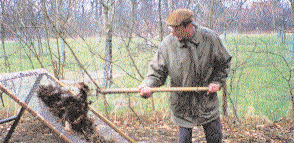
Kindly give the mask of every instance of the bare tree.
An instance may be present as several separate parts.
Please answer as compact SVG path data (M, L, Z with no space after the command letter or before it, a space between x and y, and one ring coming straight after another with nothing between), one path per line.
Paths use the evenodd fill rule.
M8 56L6 52L5 41L5 28L4 24L6 15L5 14L6 10L5 9L5 5L7 5L7 1L5 0L1 0L1 6L2 10L1 15L1 40L2 45L3 53L2 57L4 58L5 67L9 69L5 69L5 71L11 72L10 67L9 61L7 56Z
M212 30L213 26L213 18L214 12L213 8L214 10L215 0L211 0L210 10L209 15L209 23L208 21L209 25L209 29L210 27Z
M158 8L159 18L159 22L160 36L160 41L164 40L163 39L163 29L162 18L162 14L161 10L162 12L161 0L159 0L158 3Z
M112 82L112 44L113 26L112 24L114 19L115 13L115 0L111 0L107 2L104 2L104 0L100 0L100 3L103 5L104 9L104 18L106 37L106 47L104 73L104 86L105 88L109 87ZM104 100L104 104L107 118L109 118L109 114L107 108L107 103L108 105L105 94L104 96L103 94Z
M294 32L294 5L292 0L289 0L290 4L291 4L292 16L292 23L291 28L292 32ZM292 90L293 90L293 86L292 89L290 85L290 92L292 103L292 117L294 117L294 94ZM294 50L292 46L292 51L289 52L292 52L292 57L294 54ZM291 33L293 34L294 34L294 33ZM291 35L293 36L294 36L294 35ZM293 72L293 69L292 70Z
M106 51L105 60L104 75L105 83L105 87L109 87L112 81L112 40L113 30L113 26L112 24L114 19L115 5L115 1L113 0L107 2L107 3L102 0L99 2L103 5L104 9L104 21L106 36Z

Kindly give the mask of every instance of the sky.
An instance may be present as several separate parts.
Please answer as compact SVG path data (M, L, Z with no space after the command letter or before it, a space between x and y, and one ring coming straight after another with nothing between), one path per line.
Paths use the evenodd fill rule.
M267 0L247 0L245 4L244 3L244 7L251 7L252 3L254 2L258 2L269 1ZM225 6L230 6L231 5L230 1L222 1ZM289 0L283 0L282 1L286 3L284 4L289 4L290 6L290 4ZM245 0L241 0L243 1Z

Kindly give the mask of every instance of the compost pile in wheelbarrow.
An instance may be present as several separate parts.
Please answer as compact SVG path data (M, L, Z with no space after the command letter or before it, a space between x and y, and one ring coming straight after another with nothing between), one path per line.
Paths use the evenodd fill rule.
M89 106L90 102L87 101L87 94L89 90L88 86L83 83L79 83L79 93L76 95L71 95L69 90L51 85L40 85L38 90L37 95L44 103L48 108L52 114L60 119L67 132L71 133L76 132L82 138L90 142L112 143L116 142L113 139L109 140L104 139L98 132L96 128L92 119L88 115Z

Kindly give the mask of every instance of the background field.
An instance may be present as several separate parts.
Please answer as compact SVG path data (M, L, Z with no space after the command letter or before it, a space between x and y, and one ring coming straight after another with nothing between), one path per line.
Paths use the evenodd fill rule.
M233 57L231 70L227 83L228 105L228 116L222 119L224 130L224 139L228 142L240 142L272 140L283 141L293 139L291 120L286 119L290 117L291 103L290 87L293 89L293 70L294 66L291 52L292 44L292 35L287 34L284 44L278 34L232 34L226 36L220 35L224 44ZM60 48L54 39L50 40L51 52L47 47L48 42L43 41L41 46L27 46L17 41L12 41L5 44L7 51L7 60L4 56L0 59L1 73L24 71L39 68L44 68L54 75L59 74L59 80L70 86L81 81L87 83L91 88L91 95L88 99L94 102L90 105L99 112L106 116L121 129L137 141L160 141L177 142L177 127L170 123L169 104L168 106L169 93L154 93L153 98L145 99L140 98L137 94L116 94L102 95L95 92L97 88L93 83L93 81L102 89L105 82L103 75L104 65L105 43L102 37L93 37L85 40L79 39L66 39L63 45L65 52L64 56L60 55ZM113 82L109 88L132 88L138 86L146 73L148 64L156 50L159 43L157 39L146 41L139 38L135 38L128 42L129 39L125 39L116 37L113 41ZM18 136L22 136L24 142L34 139L41 142L61 140L43 125L30 116L26 116L21 120L26 120L19 127L11 141L18 141ZM20 106L3 93L3 105L0 112L1 119L9 117L17 114L20 108ZM197 142L205 141L202 128L194 128L193 140ZM57 59L64 60L62 68L54 68L51 55ZM0 126L2 137L5 137L6 131L10 124ZM28 121L36 123L36 128L32 132L27 123L24 123ZM91 81L79 64L79 62L94 80ZM41 136L34 133L34 131L46 134ZM222 103L222 90L218 94ZM266 132L268 128L272 128L274 125L274 130ZM62 72L55 72L59 69L63 69ZM279 126L270 123L277 122ZM280 139L275 137L280 135ZM77 55L76 59L73 55Z
M277 34L260 34L236 35L221 36L224 44L233 57L232 62L232 69L229 77L227 81L229 105L228 109L229 115L241 117L242 118L249 116L260 116L268 118L273 121L289 116L289 112L291 108L291 97L289 92L289 88L293 88L293 59L291 59L291 49L292 35L287 35L285 43L282 42ZM148 43L138 38L131 41L130 45L125 41L129 39L114 38L113 45L113 74L114 78L113 83L110 88L128 88L137 87L146 73L147 66L157 48L159 42L155 39ZM63 46L65 50L63 76L59 79L68 84L75 82L83 81L90 85L93 90L92 94L95 95L95 87L84 72L79 66L69 49L71 48L87 71L101 88L103 88L103 74L104 62L103 57L105 44L102 40L102 38L90 38L85 40L79 39L68 39L68 46ZM24 71L43 67L53 74L53 68L46 42L43 42L41 49L35 49L29 50L23 45L15 41L6 43L8 58L5 63L4 57L0 58L1 72L7 72L7 68L11 72ZM138 113L142 113L150 115L157 111L161 111L168 115L168 93L155 93L152 99L146 100L140 98L135 94L106 95L108 104L108 112L113 116L124 115L130 112ZM89 99L94 101L93 107L104 113L104 107L102 95L92 96ZM14 112L15 108L15 104L3 95L5 107L1 111L8 110L8 112ZM53 56L58 56L57 48L52 47ZM50 45L56 45L56 41L51 40ZM10 66L5 66L8 62ZM220 100L222 93L220 92Z

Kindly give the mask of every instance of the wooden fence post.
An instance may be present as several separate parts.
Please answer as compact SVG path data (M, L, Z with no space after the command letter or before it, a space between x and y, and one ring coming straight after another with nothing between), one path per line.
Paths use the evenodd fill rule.
M227 87L225 82L223 88L222 92L223 90L222 103L222 113L223 117L226 117L227 115Z

